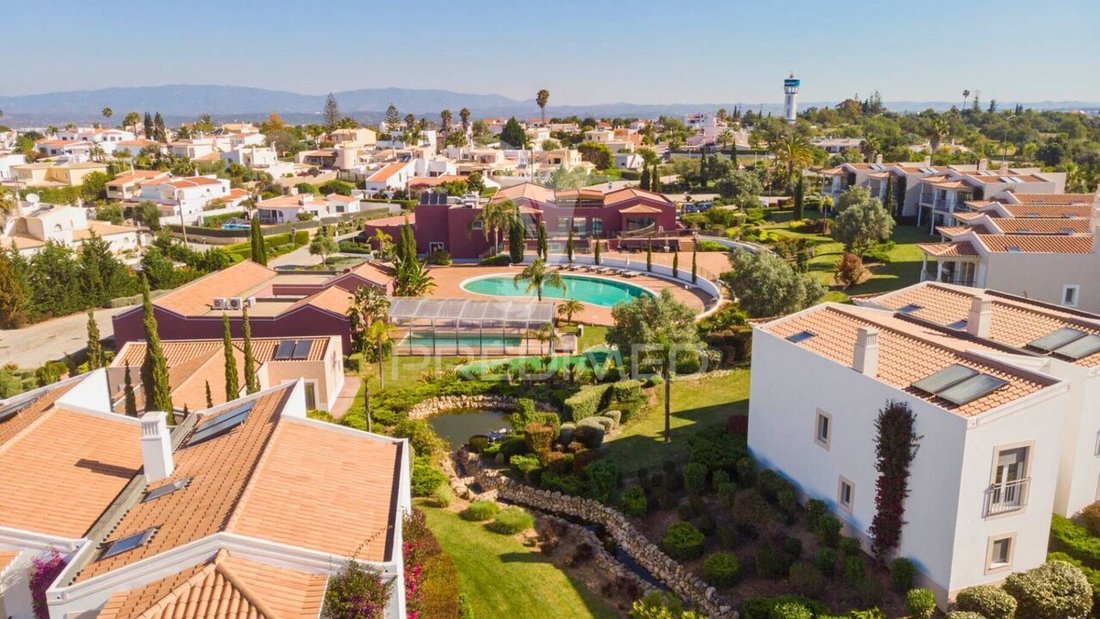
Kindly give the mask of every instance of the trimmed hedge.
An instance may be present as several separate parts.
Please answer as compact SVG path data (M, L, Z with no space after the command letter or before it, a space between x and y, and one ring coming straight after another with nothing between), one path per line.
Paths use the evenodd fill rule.
M896 591L900 593L912 589L916 572L913 562L907 558L899 557L890 562L889 569L892 582Z
M605 405L611 388L611 384L602 384L584 387L579 391L565 400L563 404L564 415L576 423L584 418L596 416Z
M479 500L471 503L460 513L460 517L464 520L477 522L491 519L497 515L500 511L499 507L495 502L484 500Z
M759 598L752 598L745 600L740 609L742 619L772 619L778 616L774 612L790 605L800 606L808 611L810 616L827 614L828 610L822 603L800 595L782 595L777 597Z
M660 544L662 550L671 558L681 561L695 559L702 555L705 541L704 535L688 522L678 522L671 525L667 530Z
M1062 552L1082 562L1084 566L1094 569L1100 569L1100 538L1091 536L1085 528L1058 514L1054 514L1051 521L1050 552Z
M704 581L716 587L730 587L738 582L740 575L740 564L736 556L731 553L717 552L706 557L703 564Z
M963 589L958 592L956 599L956 608L961 611L976 612L987 619L1013 619L1017 610L1017 602L1014 598L999 587L991 585L980 585Z
M1093 602L1091 587L1081 570L1066 562L1055 560L1025 572L1010 574L1003 585L1004 590L1018 601L1017 612L1020 617L1030 619L1084 619L1090 615Z
M936 607L935 598L933 592L927 589L921 588L916 588L907 592L906 597L909 619L932 619Z
M487 528L493 532L505 535L512 535L517 534L532 528L534 521L533 516L524 510L518 507L510 506L499 512L493 522L488 524Z

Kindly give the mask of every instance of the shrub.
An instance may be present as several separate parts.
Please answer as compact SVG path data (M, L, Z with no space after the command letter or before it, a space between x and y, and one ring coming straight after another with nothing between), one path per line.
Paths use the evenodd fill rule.
M755 477L755 461L750 457L743 457L736 461L737 482L740 486L746 488L754 486Z
M811 597L816 597L823 591L825 584L825 579L820 569L811 563L800 561L792 565L789 571L789 577L792 588L797 593Z
M508 266L511 262L510 257L505 254L499 254L497 255L489 256L480 260L479 263L480 266Z
M713 517L709 513L704 512L692 521L696 528L706 536L708 537L712 535L716 532L717 525Z
M819 518L815 529L815 533L820 543L825 546L835 548L838 546L840 538L840 532L843 525L840 520L830 514L828 514Z
M784 484L783 478L776 472L772 470L764 470L757 475L756 482L756 487L763 497L770 501L775 501L779 492L782 488Z
M342 570L333 575L330 579L325 593L323 615L330 617L361 617L365 619L382 619L392 587L384 582L381 573L354 560L349 560Z
M1009 575L1003 585L1004 590L1017 600L1017 613L1020 617L1030 619L1082 619L1089 616L1092 606L1092 592L1087 579L1081 570L1068 563L1055 560L1028 571Z
M884 588L881 581L877 578L865 578L855 585L856 591L861 604L866 607L873 607L881 605L884 597Z
M572 421L577 422L585 418L595 416L606 404L611 387L610 383L585 387L563 401L563 413Z
M861 258L857 254L847 253L834 264L834 282L843 289L847 289L863 281L866 277L868 273Z
M719 503L725 507L729 507L732 505L736 495L736 485L731 482L726 482L719 484L717 490Z
M863 582L865 578L865 564L862 558L858 556L847 557L844 562L844 578L845 582L852 586L856 586Z
M525 438L521 436L509 436L500 441L500 447L499 452L504 458L506 463L514 456L521 455L527 453L528 449Z
M774 580L778 580L787 576L791 565L793 563L789 556L773 544L762 544L756 552L754 565L757 575L764 578Z
M1100 500L1084 508L1079 515L1079 519L1082 525L1095 537L1100 537Z
M858 539L849 537L843 537L840 539L839 548L842 554L845 558L858 556L861 552L861 546Z
M757 491L750 489L736 495L731 512L731 517L735 525L743 531L750 533L758 533L764 530L772 520L772 514L771 509Z
M784 539L783 546L784 551L793 558L796 559L802 557L803 547L801 540L796 537L789 537Z
M531 473L539 469L541 465L537 455L517 455L510 458L510 466L515 470L521 473L528 481L532 481Z
M473 435L467 441L470 451L476 454L481 454L489 447L489 438L485 435Z
M611 384L610 402L621 412L621 421L628 419L637 414L646 404L646 398L642 382L634 379L616 381Z
M615 423L613 419L609 417L600 415L589 418L598 423L605 433L608 433L615 428Z
M492 522L486 526L488 529L499 534L512 535L517 534L532 528L534 521L533 516L519 507L511 506L500 511Z
M914 564L907 558L900 557L891 561L889 565L890 576L895 590L899 593L906 592L913 588L913 586L916 570Z
M430 496L434 491L438 487L445 484L447 480L445 475L433 466L428 458L424 457L417 457L414 461L411 478L411 492L413 496L420 497Z
M619 467L616 461L609 459L603 459L592 463L585 469L591 482L591 496L602 503L610 503L621 482L621 475Z
M814 565L826 576L831 577L835 575L838 555L835 549L823 547L818 549L814 556Z
M597 449L602 445L604 434L603 427L587 425L578 425L573 433L573 439L582 444L589 449Z
M573 440L573 436L576 426L573 422L562 423L559 432L559 440L563 445L567 445Z
M947 612L946 619L988 619L981 614L969 611L956 611Z
M445 266L452 264L452 259L450 254L445 250L436 250L428 255L427 260L428 264Z
M999 587L991 585L979 585L959 590L956 599L956 608L961 611L967 611L977 613L988 619L1013 619L1017 609L1017 602L1012 596Z
M935 598L933 592L927 589L921 588L915 588L908 591L906 595L906 599L909 615L909 619L932 619L936 606Z
M693 495L701 495L706 489L707 466L697 462L693 462L686 465L683 470L684 485L687 491Z
M452 492L449 486L444 484L435 489L432 494L432 504L437 507L442 508L448 507L452 501L453 497Z
M544 472L540 477L540 486L548 490L561 492L564 494L575 496L580 496L586 494L586 488L585 481L579 476L575 474L567 473Z
M648 505L645 491L640 486L634 486L625 490L619 498L619 505L623 512L629 515L637 517L644 517L648 510Z
M772 619L776 617L809 617L826 614L827 610L821 603L800 595L782 595L777 597L765 598L750 598L743 603L741 609L741 615L743 619ZM808 614L796 615L781 615L777 613L803 612L796 610L788 610L792 607L801 607Z
M810 528L816 530L819 519L828 513L828 509L826 504L824 501L817 499L810 499L806 506L808 523Z
M548 424L537 422L530 422L524 428L524 438L527 448L531 451L537 453L543 450L547 450L552 446L557 433L554 427Z
M408 438L414 453L423 456L431 456L442 453L444 449L443 442L425 420L404 418L399 421L393 431L393 436L400 438Z
M713 472L712 477L712 488L717 491L720 485L726 483L730 483L730 475L726 470L720 469Z
M500 510L499 506L493 501L483 500L472 501L459 515L464 520L477 522L489 520L496 516Z
M1050 551L1063 552L1081 561L1084 566L1095 569L1100 569L1100 537L1095 537L1089 534L1085 528L1060 515L1054 514L1051 522Z
M740 564L736 556L731 553L717 552L706 557L703 564L704 580L709 584L716 587L729 587L735 585L740 575Z
M671 558L682 561L697 558L702 555L705 540L704 535L688 522L678 522L671 525L667 530L660 544L662 550Z
M724 470L731 471L735 469L738 459L748 456L748 451L745 443L728 435L721 427L714 427L699 432L689 438L690 461L705 465L709 471Z

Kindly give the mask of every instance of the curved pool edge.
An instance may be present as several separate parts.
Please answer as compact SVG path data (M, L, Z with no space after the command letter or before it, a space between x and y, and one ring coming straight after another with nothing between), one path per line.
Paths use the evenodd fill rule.
M507 278L511 280L518 272L512 274L505 272L498 272L473 276L462 280L459 284L459 289L468 294L497 299L535 299L536 296L502 295L479 292L468 288L468 283L480 280L498 278ZM654 297L659 297L658 293L646 286L609 277L591 274L584 274L562 273L562 277L566 279L584 279L609 282L619 285L630 287L640 290ZM582 303L595 307L610 310L615 305L602 305L577 299ZM557 297L543 300L559 301L564 300Z

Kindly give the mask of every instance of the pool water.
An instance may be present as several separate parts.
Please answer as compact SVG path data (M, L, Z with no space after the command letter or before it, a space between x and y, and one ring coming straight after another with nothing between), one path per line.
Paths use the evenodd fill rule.
M652 295L642 287L615 280L589 277L568 274L561 274L566 287L543 287L543 299L573 299L596 306L611 307L619 303L629 302L639 297ZM532 297L536 295L532 292L527 292L527 282L515 282L512 275L493 275L466 280L460 285L463 289L472 293L504 297Z
M474 434L486 434L509 426L509 422L506 418L506 414L498 411L475 410L477 411L459 411L432 416L428 419L428 423L438 436L447 442L451 449L455 450L462 446Z
M476 348L482 346L486 348L518 347L522 345L522 339L518 336L503 336L499 334L486 333L480 337L476 334L461 334L456 338L453 334L449 335L445 333L434 334L430 333L414 333L401 339L397 346L419 346L432 347L434 337L435 345L440 347L453 346L457 343L458 347L471 347Z

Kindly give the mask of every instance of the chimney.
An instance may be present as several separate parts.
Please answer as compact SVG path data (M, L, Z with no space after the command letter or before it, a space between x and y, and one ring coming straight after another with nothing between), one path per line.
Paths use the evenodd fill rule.
M984 171L988 169L988 159L984 158L980 158L977 164L977 171Z
M144 470L147 480L151 482L163 479L171 475L174 470L171 442L166 422L166 412L147 412L140 418L142 434L141 439L141 445Z
M853 366L855 370L866 376L876 377L879 355L879 346L878 342L879 328L864 326L858 329L854 353L854 361Z
M993 315L992 304L992 299L983 293L973 297L967 320L967 332L973 336L983 338L988 338Z
M998 174L1005 175L1009 173L1009 166L1007 161L1002 161L998 170Z
M880 153L875 156L875 163L878 164L882 164L883 162L883 155Z

